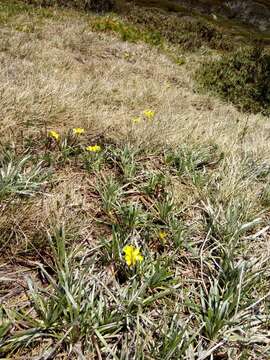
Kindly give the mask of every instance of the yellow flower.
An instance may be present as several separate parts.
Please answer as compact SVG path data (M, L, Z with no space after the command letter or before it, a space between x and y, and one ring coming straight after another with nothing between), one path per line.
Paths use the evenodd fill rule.
M139 117L134 117L132 120L133 123L137 123L141 122L141 118Z
M86 151L93 152L99 152L101 151L101 147L99 145L95 145L93 146L88 146L86 147Z
M125 260L127 265L130 266L135 266L137 262L141 262L143 261L143 257L140 253L140 249L135 247L131 245L126 245L123 250L125 254Z
M145 110L143 113L146 118L151 119L155 116L155 111L151 110Z
M80 135L84 133L86 131L82 128L73 128L73 134L76 135Z
M164 241L166 239L167 235L167 233L163 231L161 231L160 230L159 235L160 240Z
M48 134L49 136L50 137L56 140L56 141L59 140L60 136L59 133L58 133L55 131L51 130L51 132L50 130Z

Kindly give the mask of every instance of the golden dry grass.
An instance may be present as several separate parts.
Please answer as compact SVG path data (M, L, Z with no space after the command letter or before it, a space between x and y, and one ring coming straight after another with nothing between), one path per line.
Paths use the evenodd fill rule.
M50 17L41 16L38 10L29 14L19 14L0 26L0 35L4 40L0 46L0 98L1 144L7 143L17 151L17 145L26 147L31 134L37 139L46 137L48 129L54 129L62 133L74 127L82 127L86 129L85 141L95 135L103 134L106 139L114 139L121 143L134 143L149 149L149 153L141 163L148 169L157 170L163 160L155 159L151 151L163 145L177 145L186 144L190 146L218 144L218 156L225 152L225 158L220 167L218 162L206 163L207 174L202 170L196 181L196 170L188 179L170 175L174 200L180 208L181 220L186 221L188 241L192 243L191 248L171 249L169 245L164 246L170 257L173 251L178 257L174 277L179 277L185 286L177 301L193 293L197 305L199 294L189 280L200 283L207 268L213 245L207 234L207 220L212 214L226 237L228 232L227 226L236 211L236 220L246 225L261 216L261 222L241 238L246 247L243 257L260 259L259 264L264 269L265 260L269 253L269 234L267 209L261 214L260 194L264 185L261 181L255 182L252 169L245 178L243 171L246 159L262 160L267 163L269 159L269 119L260 115L247 115L213 97L196 93L193 73L203 58L217 54L202 50L192 55L183 54L187 62L179 67L165 52L142 43L133 44L121 41L116 35L91 31L94 15L84 15L68 10L51 9ZM52 255L47 252L49 246L47 236L63 226L66 231L67 247L70 233L74 244L82 246L84 253L94 248L104 233L112 243L112 234L103 223L103 229L97 224L101 217L105 221L115 220L112 215L103 211L96 184L104 174L89 173L68 160L64 165L60 162L53 166L51 177L45 191L27 200L12 198L0 204L0 229L2 245L7 254L29 262L28 256L34 254L34 260L47 264ZM144 199L147 211L151 212L154 203L146 201L138 190L136 180L118 185L127 188L124 202L138 203ZM117 292L122 287L117 282L117 262L113 259L107 267L98 264L102 270L98 275L102 277L111 265ZM152 121L133 123L132 118L140 116L145 109L153 109L156 115ZM36 344L31 351L40 354L51 345L44 341L42 345ZM11 268L9 261L5 258L0 269L1 275ZM265 288L262 293L253 295L252 299L264 299L269 290ZM8 309L13 307L18 298L5 302ZM175 311L170 297L167 305L170 312ZM262 343L267 345L268 330L265 330ZM105 175L111 172L117 178L117 170L112 166ZM29 151L38 152L40 144L36 147L29 145ZM212 343L208 342L204 350L212 352ZM2 287L9 295L10 288L6 289L5 278ZM76 358L76 347L78 343L74 345L72 358ZM241 354L235 345L234 354ZM198 247L199 255L194 252L193 247ZM137 178L143 178L145 168ZM25 301L21 291L17 295ZM198 351L195 343L192 351ZM241 205L245 211L239 213ZM158 308L164 307L160 301ZM256 353L252 347L250 354ZM89 359L95 356L88 353ZM250 243L252 236L256 241ZM264 303L260 306L265 310Z
M179 66L158 50L142 43L134 44L119 41L117 37L107 34L98 34L91 31L91 16L85 17L70 12L63 17L62 12L55 10L54 18L38 20L31 31L17 31L16 26L2 27L0 36L5 39L0 56L1 67L0 74L0 116L2 120L1 132L7 135L9 129L18 134L23 130L29 132L36 132L47 126L58 129L73 126L82 126L92 131L109 129L110 134L124 138L129 131L131 118L139 114L146 108L153 108L157 113L157 124L146 129L136 130L141 141L147 143L149 139L159 142L180 142L186 139L202 142L212 141L221 145L224 150L262 152L269 153L269 120L259 115L246 115L239 112L233 107L207 95L196 94L192 77L193 71L201 57L200 53L189 57L185 65ZM21 29L27 29L27 24L35 24L35 20L27 15L20 15L12 21Z
M75 12L54 9L52 18L23 14L15 16L9 24L0 28L1 36L4 40L0 54L0 110L2 142L9 141L14 144L25 137L52 129L62 131L77 126L84 127L90 134L101 133L121 141L130 137L142 146L167 144L196 143L214 143L220 145L220 150L230 154L230 161L234 166L229 167L228 182L239 171L238 167L239 155L246 153L267 160L269 156L269 136L270 128L269 119L260 115L247 115L213 97L196 93L193 78L193 73L203 55L199 53L188 56L186 63L180 66L176 64L164 53L143 43L133 44L121 41L116 36L91 31L91 24L96 18L92 15L82 15ZM67 170L67 177L55 175L62 184L63 190L56 188L57 198L52 193L47 200L35 200L34 204L20 205L12 216L6 215L2 219L2 231L14 227L16 236L23 234L28 242L44 223L47 227L48 211L48 203L60 201L71 188L70 177L74 185L80 176ZM132 118L138 116L147 108L154 109L157 115L154 123L132 124ZM16 221L24 226L23 230L15 226ZM226 184L225 189L231 188ZM32 221L34 215L34 227Z

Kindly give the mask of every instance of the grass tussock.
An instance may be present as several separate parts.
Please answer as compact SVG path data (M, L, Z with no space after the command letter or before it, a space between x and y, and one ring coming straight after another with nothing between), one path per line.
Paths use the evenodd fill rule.
M3 6L0 13L8 20L2 23L0 29L7 39L0 52L0 115L2 120L0 152L0 243L2 256L0 266L0 352L3 357L18 359L37 358L160 359L269 359L269 198L270 168L269 164L268 119L260 115L246 115L212 97L194 93L193 71L202 55L190 54L187 62L179 66L151 41L131 41L136 31L124 43L119 37L118 23L109 31L100 31L95 24L108 23L109 16L83 15L72 10L31 8L11 14L7 7ZM31 31L24 30L31 21Z

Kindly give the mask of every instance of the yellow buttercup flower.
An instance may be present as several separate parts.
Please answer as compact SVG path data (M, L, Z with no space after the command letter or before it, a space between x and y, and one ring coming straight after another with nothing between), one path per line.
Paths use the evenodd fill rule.
M91 152L99 152L101 151L101 147L99 145L95 145L93 146L88 146L86 147L86 151Z
M59 140L60 136L59 133L58 133L55 131L51 130L51 132L50 130L48 134L49 136L50 137L56 140L56 141Z
M161 231L160 230L159 235L160 240L164 241L166 239L167 235L167 233L163 231Z
M141 262L143 261L143 257L140 252L140 249L135 247L131 245L126 245L123 250L125 254L125 260L127 265L130 266L135 266L137 262Z
M155 116L155 111L151 110L145 110L143 113L146 118L151 119Z
M141 122L141 118L139 117L134 117L132 120L133 123L140 123Z
M73 128L73 134L76 135L81 135L86 131L82 128Z

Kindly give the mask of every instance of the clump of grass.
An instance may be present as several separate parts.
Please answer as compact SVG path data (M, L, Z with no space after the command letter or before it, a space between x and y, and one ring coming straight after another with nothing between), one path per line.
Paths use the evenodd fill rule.
M227 244L228 247L232 246L232 247L236 246L238 240L251 229L256 227L261 221L261 217L252 217L252 209L249 208L248 202L244 199L240 197L232 198L227 204L220 204L213 208L212 204L208 204L205 206L206 216L206 221L208 232L210 229L211 236L220 241Z
M11 1L13 2L7 1L2 1L0 5L0 22L3 23L7 22L8 19L19 14L26 13L28 12L28 6L18 1Z
M3 160L0 164L0 198L3 199L8 196L13 195L19 195L30 196L35 194L45 182L47 175L42 167L42 163L34 164L31 161L31 157L25 156L20 159L15 159Z
M264 187L261 193L260 199L263 206L266 207L270 207L270 186L269 182L267 182Z
M138 161L136 158L137 154L138 156L138 151L130 146L126 145L123 149L116 149L116 151L114 151L114 156L119 167L122 173L124 178L128 180L134 178L138 169Z
M206 170L216 166L222 158L223 154L218 152L218 148L214 145L210 145L204 146L205 145L195 146L187 146L183 144L183 145L173 149L166 149L164 153L164 160L166 164L170 166L170 171L171 171L181 177L190 179L198 188L203 187L208 180L208 173Z
M196 78L200 86L204 89L216 94L225 100L231 102L237 106L240 110L255 113L261 112L267 115L270 115L270 55L260 47L255 47L250 49L244 49L235 52L229 55L224 55L220 60L213 60L208 63L203 63L197 73Z
M205 286L205 289L201 288L200 301L201 302L198 315L202 317L202 321L204 324L203 332L208 340L214 340L222 329L229 327L233 328L234 324L244 322L246 329L252 325L246 321L247 314L251 314L250 310L254 304L250 300L250 294L256 278L258 279L260 275L253 268L248 271L247 266L253 266L245 261L239 261L238 263L234 263L231 257L226 258L226 255L220 265L218 273L214 279L210 279L209 284Z
M179 175L191 174L196 171L203 171L207 167L215 166L222 157L222 154L219 155L217 151L217 146L213 145L214 146L205 145L207 146L188 146L182 145L175 149L167 149L164 154L165 163L169 164L172 168L176 170Z
M121 196L123 190L122 189L121 184L120 184L111 176L107 178L101 178L98 183L97 188L99 194L101 199L103 208L107 214L111 213L113 209L115 209Z
M16 0L11 1L7 0L2 0L0 4L0 23L3 24L13 26L17 31L29 33L35 33L36 30L39 29L42 22L45 18L52 18L54 17L53 13L44 7L37 8L31 5L30 1ZM20 15L29 16L34 15L35 19L32 18L32 23L22 24L18 19ZM37 1L35 5L40 5ZM31 3L34 4L34 2Z
M149 196L154 196L159 197L161 193L165 191L166 186L168 185L169 181L165 174L159 171L152 171L145 174L145 180L141 186L141 191L148 195Z

